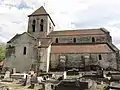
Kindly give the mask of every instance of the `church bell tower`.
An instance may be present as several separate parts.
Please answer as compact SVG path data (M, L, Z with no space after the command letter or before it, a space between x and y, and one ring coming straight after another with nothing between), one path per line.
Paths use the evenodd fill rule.
M50 32L54 30L54 27L55 25L49 14L47 13L43 6L42 6L39 8L30 15L28 16L29 18L28 24L28 28L27 32L31 34L33 36L37 38L43 38L47 37L47 36Z

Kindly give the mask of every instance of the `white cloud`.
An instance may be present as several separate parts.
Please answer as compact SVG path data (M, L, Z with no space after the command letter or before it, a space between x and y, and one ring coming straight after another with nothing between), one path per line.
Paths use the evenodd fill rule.
M102 27L106 27L107 30L109 30L113 38L113 42L120 48L120 35L119 37L120 29L120 11L118 10L120 7L120 0L0 0L0 23L0 40L7 41L17 33L21 33L25 31L27 31L27 25L28 19L27 15L31 14L31 13L42 5L45 5L45 9L47 9L48 13L50 13L51 16L56 25L56 29L64 29L83 28L89 28Z

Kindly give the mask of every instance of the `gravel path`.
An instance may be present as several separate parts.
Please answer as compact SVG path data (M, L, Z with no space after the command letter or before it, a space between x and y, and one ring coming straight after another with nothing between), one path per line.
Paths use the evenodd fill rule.
M20 84L16 84L16 82L8 83L8 82L0 82L1 84L9 87L9 90L31 90L31 89L28 89L29 86L31 85L22 86ZM35 86L35 89L32 89L32 90L38 90L38 89L40 86L37 85ZM0 90L1 90L1 89Z

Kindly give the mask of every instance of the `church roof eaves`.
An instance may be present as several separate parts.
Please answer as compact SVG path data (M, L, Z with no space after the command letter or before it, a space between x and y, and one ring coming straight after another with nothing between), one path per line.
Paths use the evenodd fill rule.
M18 38L22 35L26 33L27 35L35 39L37 39L37 38L33 36L29 33L28 32L24 32L21 34L16 34L12 39L7 42L8 43L10 43L14 40Z
M93 29L84 29L70 30L63 30L55 31L51 32L48 36L71 36L84 35L96 35L100 34L98 35L103 34L101 35L105 34L105 31L101 30L101 28L97 28Z
M111 43L107 43L108 46L115 52L119 52L119 50L115 45Z
M16 34L13 38L8 41L7 43L11 43L12 41L16 39L20 36L22 35L20 34Z

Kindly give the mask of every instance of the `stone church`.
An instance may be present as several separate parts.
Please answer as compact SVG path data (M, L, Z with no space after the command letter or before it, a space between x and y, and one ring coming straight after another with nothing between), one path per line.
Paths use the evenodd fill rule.
M17 72L21 72L31 70L29 69L39 70L46 71L44 72L53 71L66 70L74 68L81 69L85 69L85 67L93 65L99 65L100 67L107 68L119 69L119 51L112 43L112 38L110 35L109 30L108 32L105 28L87 29L67 30L63 30L57 31L59 30L54 30L55 25L52 19L48 13L46 11L42 5L41 7L28 16L29 18L28 23L28 27L27 32L25 32L21 34L16 34L12 39L7 42L6 51L6 57L4 67L9 67L10 69L15 68L16 68Z

